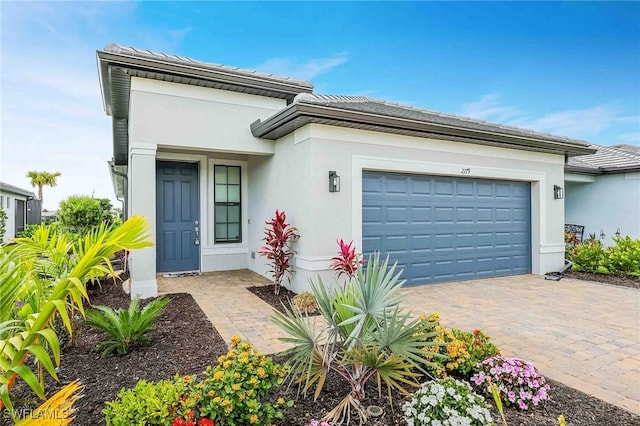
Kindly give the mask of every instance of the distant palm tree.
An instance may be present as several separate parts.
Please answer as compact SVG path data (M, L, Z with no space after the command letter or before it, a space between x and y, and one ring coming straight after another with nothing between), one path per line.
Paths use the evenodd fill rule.
M31 179L30 183L33 188L38 187L38 197L41 201L41 205L43 205L43 187L46 186L55 187L57 184L57 177L61 176L61 173L56 171L57 172L52 173L44 171L43 172L33 171L29 171L26 176Z

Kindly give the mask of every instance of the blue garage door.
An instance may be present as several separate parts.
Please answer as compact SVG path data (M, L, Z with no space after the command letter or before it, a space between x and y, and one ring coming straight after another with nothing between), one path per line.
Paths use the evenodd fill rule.
M374 172L363 172L363 250L366 256L377 250L388 256L404 270L403 278L411 285L530 273L531 268L530 229L530 182L518 182Z

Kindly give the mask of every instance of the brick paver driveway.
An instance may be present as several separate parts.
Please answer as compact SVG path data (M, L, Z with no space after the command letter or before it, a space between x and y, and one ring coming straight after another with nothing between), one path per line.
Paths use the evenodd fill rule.
M609 402L640 414L640 290L566 279L557 282L545 281L542 277L531 275L420 286L407 288L405 301L417 315L436 311L440 313L443 324L467 330L478 328L488 333L506 356L515 356L532 361L547 376ZM266 353L275 353L288 347L278 339L285 334L271 322L272 308L244 288L253 285L264 285L269 281L249 270L208 273L201 276L170 279L158 277L160 292L187 292L191 294L225 340L237 333L249 340L260 350Z
M406 303L416 312L439 311L443 325L469 330L479 328L486 332L506 356L514 356L530 360L547 376L611 403L640 414L640 290L568 279L557 282L545 281L541 276L526 275L413 287L407 288Z

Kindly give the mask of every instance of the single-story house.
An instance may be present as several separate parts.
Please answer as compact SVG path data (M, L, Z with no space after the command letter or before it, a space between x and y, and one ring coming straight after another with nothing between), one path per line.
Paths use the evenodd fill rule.
M5 212L7 216L5 227L5 232L0 241L0 243L4 243L16 237L18 233L23 231L28 221L28 211L33 205L29 202L36 197L33 192L0 181L0 206ZM37 204L38 212L39 214L39 204Z
M267 276L266 261L255 252L262 244L264 224L277 209L286 211L288 221L299 229L292 289L300 292L318 274L329 274L330 258L337 253L336 239L352 240L365 254L379 251L399 264L409 285L528 273L543 274L564 266L564 199L554 199L554 186L563 186L565 158L594 152L587 142L356 96L315 95L309 82L111 44L96 53L105 111L113 119L113 156L111 167L117 197L125 200L127 215L145 215L152 227L154 246L131 254L132 292L150 297L156 293L156 274L179 271L214 271L247 268Z
M565 223L584 227L583 234L584 239L593 234L607 245L613 244L612 238L618 236L629 236L640 239L640 147L631 145L606 146L590 145L597 152L590 155L569 158L565 170Z

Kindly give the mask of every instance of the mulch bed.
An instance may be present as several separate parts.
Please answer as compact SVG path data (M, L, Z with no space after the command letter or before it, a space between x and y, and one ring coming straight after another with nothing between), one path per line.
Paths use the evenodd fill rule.
M636 278L629 276L619 276L596 273L575 271L568 271L563 274L564 277L582 280L599 282L614 285L640 289L640 278Z
M274 291L275 285L271 284L269 285L248 287L247 289L275 309L285 314L285 305L289 310L293 299L298 294L282 286L281 285L280 292L277 296ZM315 316L320 314L318 313L313 313L308 316Z
M76 414L75 425L105 425L101 411L105 401L114 399L121 387L133 387L139 379L154 381L171 377L175 374L197 374L216 361L217 357L227 351L228 347L189 294L175 294L169 296L172 300L157 323L157 330L150 335L152 342L149 346L141 347L124 356L102 357L95 349L101 338L101 333L81 326L75 345L67 348L63 351L60 372L61 385L79 378L85 386L82 397L76 404ZM554 381L549 380L552 387L551 393L553 400L531 412L519 412L513 409L507 409L507 419L510 426L530 426L557 425L557 418L561 413L566 417L568 425L583 426L626 426L640 423L640 417L629 412ZM282 426L308 426L311 419L321 417L344 397L349 390L337 376L330 375L324 390L316 402L311 397L296 399L296 387L275 389L272 398L280 396L295 400L295 405L285 411L285 421L278 423ZM364 406L375 405L384 408L383 416L369 419L368 425L383 426L406 424L402 418L401 406L406 397L396 392L394 396L394 409L390 409L386 396L379 398L374 384L368 388ZM122 291L121 284L103 283L102 287L91 291L91 302L116 308L129 306L129 297ZM23 383L17 382L14 396L35 399ZM62 386L50 380L46 389L50 395ZM286 362L286 357L280 355L273 357L279 362ZM494 419L498 419L498 413L493 409Z

